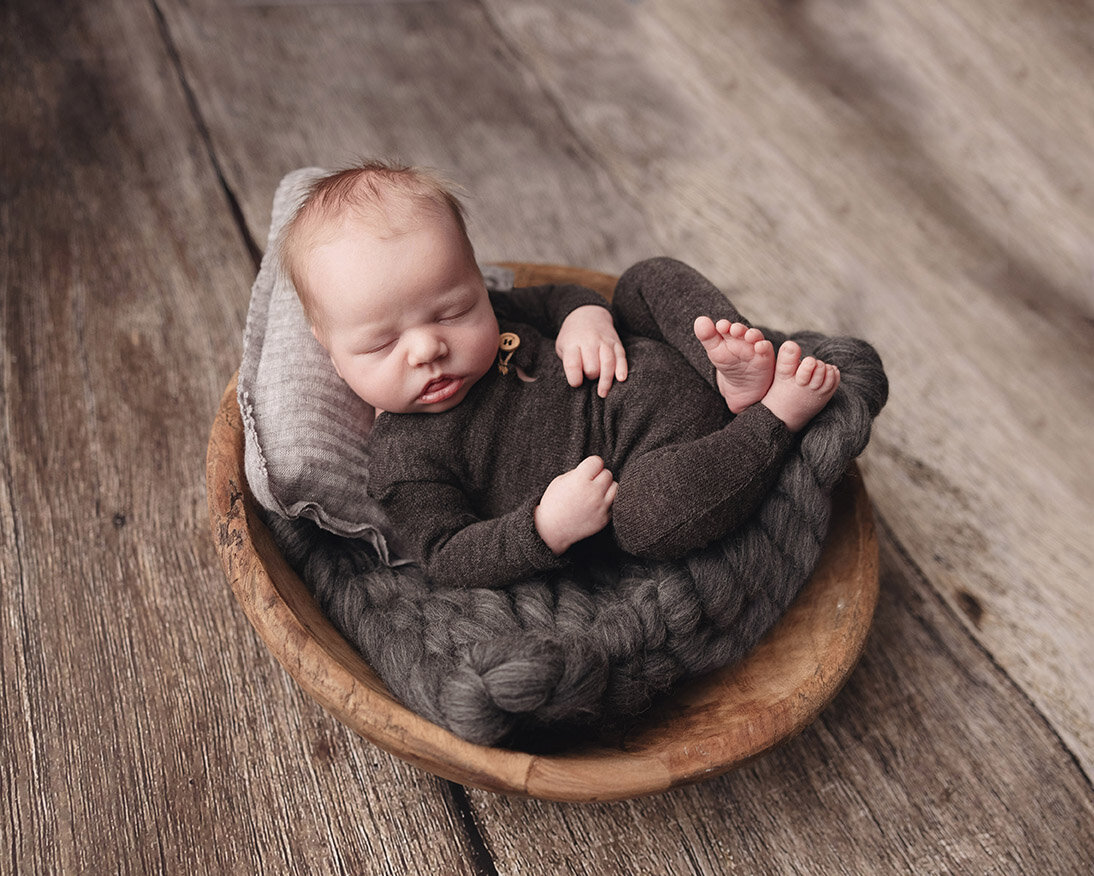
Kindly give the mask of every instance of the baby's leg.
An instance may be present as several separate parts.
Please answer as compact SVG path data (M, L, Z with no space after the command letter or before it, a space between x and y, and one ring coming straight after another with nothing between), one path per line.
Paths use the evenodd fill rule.
M794 441L791 432L770 410L756 403L710 434L633 454L617 470L618 488L612 510L612 530L619 547L639 557L658 560L677 558L727 534L753 515L773 484ZM719 399L710 388L711 399L717 404ZM729 416L723 407L722 416Z
M798 432L829 402L839 385L840 373L836 366L822 362L811 356L801 359L801 348L794 341L786 341L779 347L773 381L760 402L785 423L791 432Z
M678 557L727 533L751 516L776 479L795 438L785 424L762 404L754 404L734 417L717 391L664 345L635 342L634 350L643 354L628 378L625 394L610 393L605 402L605 421L595 432L604 434L605 446L601 452L619 484L612 508L612 531L619 546L630 553L653 560Z
M736 414L763 398L771 386L774 378L776 356L772 343L764 338L762 331L744 324L723 319L715 323L709 316L699 316L694 323L694 333L703 346L715 370L717 386L730 411Z

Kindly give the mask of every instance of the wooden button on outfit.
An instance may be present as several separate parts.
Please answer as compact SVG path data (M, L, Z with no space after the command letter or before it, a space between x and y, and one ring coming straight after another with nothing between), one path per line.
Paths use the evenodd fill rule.
M514 352L520 345L521 341L518 335L513 332L502 332L499 337L499 345L498 368L499 372L503 375L507 374L509 370L509 362Z

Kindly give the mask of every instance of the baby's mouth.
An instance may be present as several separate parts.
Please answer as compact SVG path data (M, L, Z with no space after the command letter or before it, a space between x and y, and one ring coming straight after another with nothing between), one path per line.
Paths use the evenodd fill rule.
M434 404L448 400L458 393L464 382L463 378L448 375L444 375L429 382L424 388L418 398L420 404Z

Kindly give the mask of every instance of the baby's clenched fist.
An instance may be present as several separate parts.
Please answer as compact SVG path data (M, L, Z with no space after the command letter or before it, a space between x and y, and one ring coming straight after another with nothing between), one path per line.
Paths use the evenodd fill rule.
M560 555L575 543L600 531L608 524L618 485L600 457L590 455L574 468L551 481L534 512L535 527L541 538L556 555Z

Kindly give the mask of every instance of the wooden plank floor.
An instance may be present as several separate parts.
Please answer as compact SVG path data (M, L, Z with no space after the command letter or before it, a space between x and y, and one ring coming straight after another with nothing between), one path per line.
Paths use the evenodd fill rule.
M1094 148L1094 2L859 0L601 0L318 3L310 0L11 0L0 38L0 873L367 873L371 874L1090 873L1094 846ZM261 646L229 594L207 531L203 475L205 443L220 393L238 362L247 299L278 179L290 169L376 155L435 165L467 186L479 258L564 262L616 273L647 254L688 260L728 290L743 311L762 323L860 334L880 349L893 389L862 463L882 532L882 598L866 655L847 687L813 727L774 754L734 774L655 798L584 807L505 798L439 781L360 741L304 696Z

